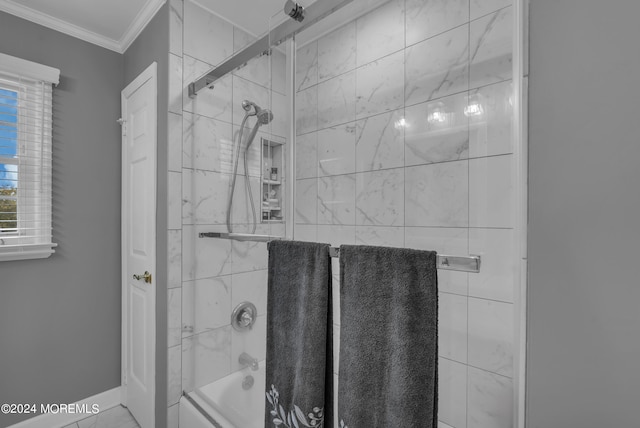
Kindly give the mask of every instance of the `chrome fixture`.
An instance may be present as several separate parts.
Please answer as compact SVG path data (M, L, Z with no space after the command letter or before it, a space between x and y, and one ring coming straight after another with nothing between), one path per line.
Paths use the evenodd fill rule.
M231 322L232 326L235 330L240 332L248 330L252 328L255 323L257 316L257 310L254 304L245 301L236 306L233 311L231 317Z
M291 0L287 0L284 6L284 12L293 19L301 23L304 19L304 7L295 2Z
M258 361L257 359L252 357L248 354L246 352L242 352L238 358L238 362L244 367L242 368L250 367L252 371L257 371L259 368Z
M254 203L249 175L248 162L248 152L250 147L254 140L260 126L270 123L274 117L271 111L267 109L263 109L255 103L246 99L242 103L242 107L246 112L241 124L238 135L237 150L235 140L233 146L233 150L235 153L234 170L232 178L227 210L226 222L228 231L232 234L232 226L231 218L233 199L236 181L239 157L243 142L243 135L245 124L250 116L256 116L256 122L247 140L243 155L244 165L245 186L249 198L253 221L252 226L252 233L255 233L257 222Z
M479 273L481 265L481 256L477 255L462 256L437 254L436 259L436 265L437 269L446 270L452 270L466 272ZM210 238L227 239L239 241L262 242L268 242L274 240L281 240L286 239L281 236L261 235L252 234L232 233L208 232L199 232L199 238ZM339 247L330 247L329 252L330 257L336 258L340 258L340 251Z
M243 379L242 386L243 390L248 390L252 388L255 382L255 380L253 376L252 375L248 375Z

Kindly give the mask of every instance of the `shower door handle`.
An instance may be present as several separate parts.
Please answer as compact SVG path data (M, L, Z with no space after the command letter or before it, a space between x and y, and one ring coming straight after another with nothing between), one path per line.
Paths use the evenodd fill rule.
M141 280L143 279L145 283L151 283L152 281L152 275L147 271L145 271L144 274L141 275L133 274L133 278L137 280Z

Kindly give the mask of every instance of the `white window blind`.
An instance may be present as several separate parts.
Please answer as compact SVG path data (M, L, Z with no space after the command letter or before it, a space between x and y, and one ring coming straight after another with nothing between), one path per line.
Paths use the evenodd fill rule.
M0 53L0 261L48 257L54 252L53 248L51 220L52 192L52 85L58 83L59 70L6 55Z

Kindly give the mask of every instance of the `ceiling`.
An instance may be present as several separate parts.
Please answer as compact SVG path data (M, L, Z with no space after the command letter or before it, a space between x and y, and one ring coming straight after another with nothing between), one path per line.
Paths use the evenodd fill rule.
M0 0L0 10L4 11L72 36L121 53L125 51L163 4L165 0L13 0Z
M123 53L144 28L166 0L0 0L0 10L117 52ZM278 14L280 18L284 17L282 10L285 0L194 0L199 4L253 34L258 35L267 31L269 24L269 17ZM300 4L306 6L315 0L298 0Z

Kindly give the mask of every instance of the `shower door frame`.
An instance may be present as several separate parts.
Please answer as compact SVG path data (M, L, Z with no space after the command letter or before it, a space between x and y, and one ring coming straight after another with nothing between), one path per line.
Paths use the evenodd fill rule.
M514 154L516 165L512 175L515 192L513 215L514 219L514 248L516 248L517 263L514 290L514 385L513 389L514 399L514 427L525 428L526 396L527 305L528 262L527 258L528 190L528 128L527 124L528 86L528 70L525 64L525 57L528 52L528 27L525 22L528 17L529 0L513 0L513 59L512 64L514 88L514 101L512 138L514 142Z

